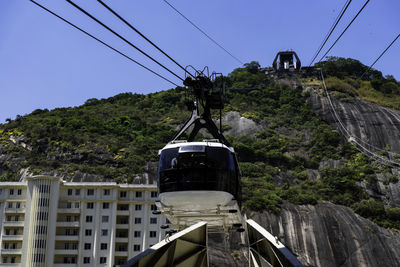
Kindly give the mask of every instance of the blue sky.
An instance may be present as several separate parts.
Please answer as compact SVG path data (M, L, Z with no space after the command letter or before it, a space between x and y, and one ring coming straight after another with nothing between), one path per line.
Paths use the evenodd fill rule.
M36 109L77 106L83 104L88 98L105 98L124 92L148 93L169 89L173 86L143 69L42 10L27 0L1 0L0 8L0 124L9 118L30 113ZM200 1L168 0L178 9L243 62L259 61L262 66L270 66L277 52L281 50L293 49L297 52L304 66L308 64L346 0L254 0L250 1L228 0ZM182 65L192 65L199 69L209 65L210 70L226 74L241 65L211 42L178 15L163 0L104 0L114 9L174 58ZM367 65L371 64L400 31L400 0L372 0L345 34L329 55L355 58ZM82 14L64 0L36 0L40 3L119 49L135 59L179 84L178 80ZM73 0L80 5L183 77L182 71L123 24L94 0ZM375 66L385 74L390 74L400 81L400 42L399 40ZM366 0L354 0L327 45L331 44L361 7Z

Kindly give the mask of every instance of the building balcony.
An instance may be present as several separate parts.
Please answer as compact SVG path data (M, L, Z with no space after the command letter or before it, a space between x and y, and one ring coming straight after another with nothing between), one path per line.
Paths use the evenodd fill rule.
M5 211L5 213L25 213L25 208L6 208Z
M71 264L67 263L54 263L53 266L56 267L76 267L79 266L75 263L69 263Z
M118 229L128 229L129 228L129 224L128 223L124 224L118 224L117 222L116 227Z
M76 249L55 249L55 253L54 251L55 254L68 255L78 255L78 250Z
M22 234L20 235L2 235L2 240L5 241L21 241L23 240L23 236Z
M129 217L129 210L117 210L117 215L128 215Z
M21 265L21 263L0 263L0 266L3 267L20 267Z
M115 242L122 243L128 243L129 241L128 242L128 237L116 237Z
M1 254L4 255L21 255L22 251L22 249L20 248L18 249L1 249Z
M78 221L69 221L71 222L63 221L57 221L56 224L57 227L79 227L80 222Z
M55 240L68 241L77 241L79 240L79 236L77 235L56 235L55 238Z
M127 257L128 256L128 252L126 251L115 251L115 252L114 256L121 257Z
M3 224L3 226L14 227L23 227L24 225L24 221L5 221Z
M58 208L58 211L57 211L60 215L60 213L71 214L79 214L80 212L80 208L68 208L64 207L66 208Z

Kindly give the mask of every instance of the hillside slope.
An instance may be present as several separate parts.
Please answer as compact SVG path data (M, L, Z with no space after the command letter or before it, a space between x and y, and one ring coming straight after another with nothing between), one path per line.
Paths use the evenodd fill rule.
M237 152L242 175L243 191L243 205L250 217L254 217L281 239L295 252L306 266L352 266L358 260L366 266L377 266L375 262L383 262L389 266L395 266L399 261L400 250L398 230L400 226L400 210L398 202L399 172L363 155L339 133L329 115L324 94L319 94L320 84L306 90L296 77L275 81L259 71L259 64L252 62L234 71L228 76L228 85L237 88L258 86L260 90L227 92L223 119L223 127L227 137ZM167 143L177 129L190 115L185 106L186 94L182 87L170 90L146 95L126 93L106 99L90 99L80 107L45 110L35 110L32 114L21 116L0 126L0 177L2 181L17 180L23 175L45 173L60 176L66 180L81 181L111 180L123 183L156 183L157 151ZM388 141L377 138L376 146L389 144L394 150L398 144L390 135L396 136L393 117L381 116L375 129L385 133L386 126L393 130L393 134L387 134ZM361 107L335 102L345 107L353 119L347 121L349 128L362 129L365 136L380 136L369 131L369 127L353 126L352 121L369 121L369 117L356 112ZM363 246L358 254L357 246L370 239L382 242ZM229 265L234 259L228 256L221 264ZM364 256L380 250L375 259ZM383 252L391 245L389 256ZM324 265L329 261L334 265Z

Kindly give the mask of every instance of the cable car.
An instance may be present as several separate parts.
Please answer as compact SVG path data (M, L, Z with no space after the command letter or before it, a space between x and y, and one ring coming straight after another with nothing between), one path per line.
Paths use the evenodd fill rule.
M280 72L299 71L301 68L301 62L299 58L296 53L297 52L291 51L281 51L279 52L278 52L273 62L273 67L276 72Z
M172 141L159 151L158 180L159 197L156 202L158 208L168 219L173 226L179 229L185 228L201 221L207 221L209 229L219 231L242 231L242 217L240 211L240 197L241 193L240 180L240 173L235 152L212 120L210 111L211 107L223 108L222 98L215 97L217 94L209 88L204 88L204 84L210 84L209 81L203 83L205 77L201 77L190 81L190 84L196 86L195 91L196 100L190 106L192 110L192 116L175 136ZM206 128L215 139L199 141L193 141L196 135L201 128ZM182 134L194 124L188 140L179 140ZM202 103L202 115L198 106L198 102ZM211 103L206 99L213 99Z

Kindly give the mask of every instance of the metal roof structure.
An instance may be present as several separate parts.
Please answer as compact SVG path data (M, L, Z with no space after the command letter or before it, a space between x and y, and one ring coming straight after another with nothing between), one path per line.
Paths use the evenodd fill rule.
M126 267L160 267L165 266L184 267L188 266L199 267L208 267L207 240L208 235L206 222L199 222L163 240L130 260L123 266Z
M297 259L277 238L272 235L266 230L254 221L248 218L247 223L247 228L249 241L250 251L250 267L268 267L272 266L287 267L301 267L303 266Z
M181 231L155 245L128 261L123 267L162 267L166 266L183 267L191 266L196 267L209 267L207 248L208 234L206 222L199 222ZM246 220L249 245L249 266L252 267L304 267L291 252L280 241L261 226L251 219Z

